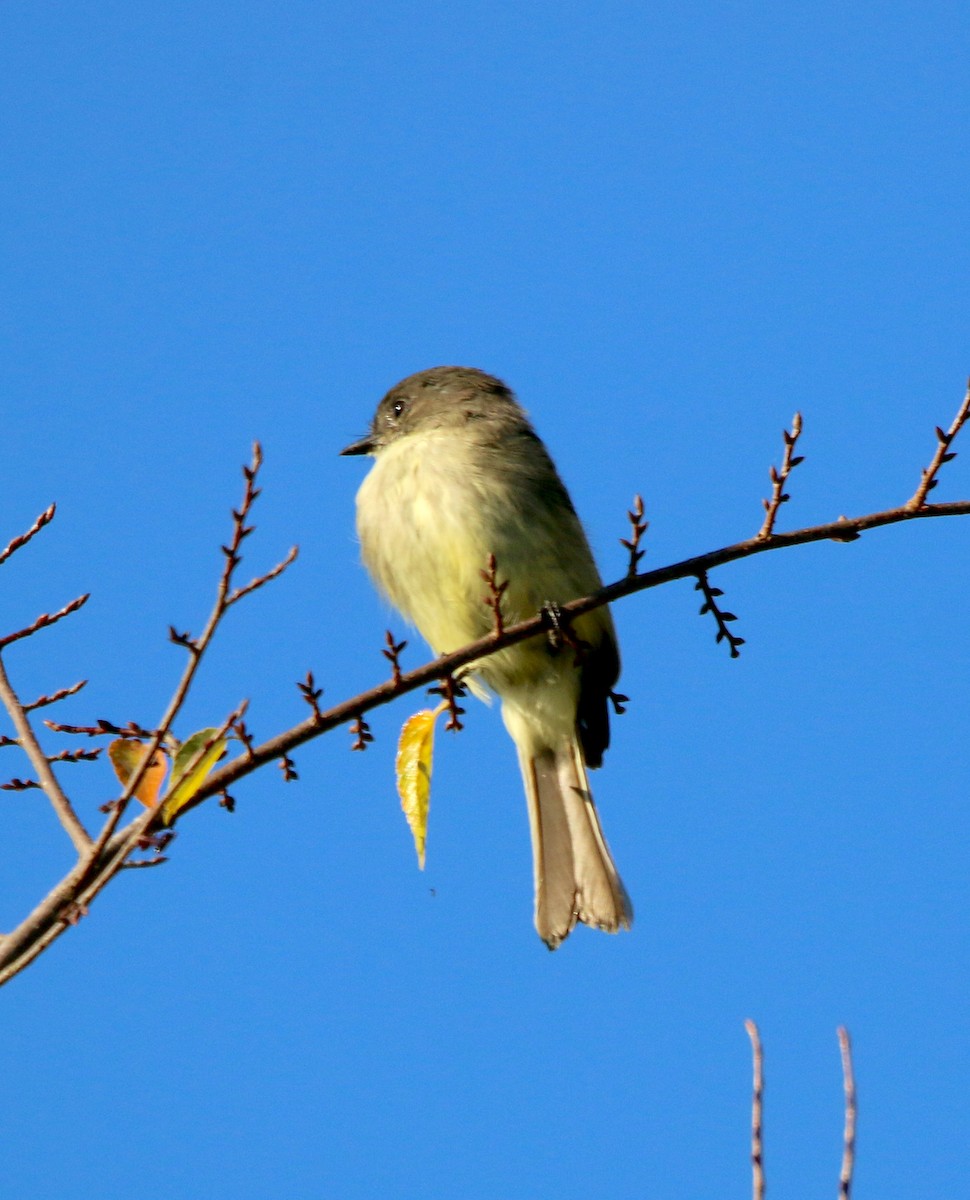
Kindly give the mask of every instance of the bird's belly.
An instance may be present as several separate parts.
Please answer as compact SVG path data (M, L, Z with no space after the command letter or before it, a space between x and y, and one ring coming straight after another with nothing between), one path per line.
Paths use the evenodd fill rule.
M480 575L491 549L482 510L474 489L469 487L467 469L462 470L461 455L444 455L429 437L426 446L407 444L405 454L392 445L377 461L358 492L358 530L365 564L382 590L407 619L415 625L436 651L443 654L479 637L492 628L489 611L482 601L487 589Z
M581 546L580 565L588 577L578 579L567 567L569 560L555 520L544 520L540 506L523 505L511 483L493 471L485 482L471 452L460 440L431 435L410 437L382 452L358 492L357 521L364 562L380 588L439 654L448 653L491 632L495 616L485 602L490 590L481 573L494 553L499 581L509 581L501 603L506 626L533 616L547 603L568 601L600 584L584 541ZM483 660L478 673L491 688L503 696L542 680L564 689L572 704L578 684L574 652L553 650L545 634ZM581 618L576 624L577 635L595 645L609 619L602 612Z

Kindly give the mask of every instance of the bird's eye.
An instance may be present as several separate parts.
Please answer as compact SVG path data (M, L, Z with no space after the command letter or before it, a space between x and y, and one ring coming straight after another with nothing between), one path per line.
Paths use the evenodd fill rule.
M406 401L399 399L394 402L392 406L392 410L395 416L400 417L406 408Z

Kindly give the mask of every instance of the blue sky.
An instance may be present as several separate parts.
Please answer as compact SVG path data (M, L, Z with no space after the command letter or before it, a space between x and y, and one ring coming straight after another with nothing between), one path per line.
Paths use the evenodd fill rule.
M6 631L91 589L84 613L5 655L24 697L89 677L60 720L157 721L182 666L166 627L202 628L252 438L262 440L267 464L246 565L255 574L299 542L302 557L285 578L231 614L186 708L179 733L218 722L245 695L259 738L303 718L294 682L312 668L334 702L384 678L383 629L405 630L374 594L358 561L352 503L365 464L337 457L396 379L438 362L482 366L511 383L555 456L608 579L624 573L625 508L640 491L651 523L646 564L658 566L753 534L792 412L804 412L803 453L781 521L790 528L895 505L909 496L966 387L968 354L970 23L960 4L386 4L126 3L7 3L0 16L0 367L4 457L1 543L57 500L56 523L3 571L0 613ZM748 1195L749 1051L743 1019L757 1019L767 1046L767 1183L780 1196L836 1193L843 1103L835 1026L853 1032L861 1103L857 1196L959 1195L970 1170L966 732L968 528L960 521L925 522L760 557L715 574L748 644L732 663L686 582L616 606L630 706L593 788L638 915L633 933L613 939L581 930L551 956L532 931L529 834L513 748L495 711L470 703L465 733L439 737L426 871L420 874L392 786L396 731L419 697L374 715L374 747L351 756L344 731L300 751L296 785L269 771L238 788L235 815L208 806L185 818L167 866L118 879L82 923L2 994L2 1109L11 1195L164 1197L698 1197ZM70 864L70 845L39 795L3 793L0 928L14 925ZM90 823L113 786L101 764L61 771ZM944 474L937 498L970 496L970 444ZM3 777L26 773L7 749ZM407 665L426 656L412 635Z

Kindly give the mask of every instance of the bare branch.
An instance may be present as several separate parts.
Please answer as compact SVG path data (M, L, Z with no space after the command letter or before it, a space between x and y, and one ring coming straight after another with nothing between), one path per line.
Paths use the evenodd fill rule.
M791 432L783 431L785 448L782 466L779 472L773 465L769 473L773 488L771 499L762 502L766 512L763 524L757 536L765 539L771 535L780 506L791 498L784 491L790 472L803 461L803 456L793 456L793 451L802 431L802 418L800 413L796 412L793 418Z
M466 689L452 674L445 676L440 684L433 686L428 689L430 693L441 696L448 706L449 717L444 728L456 732L461 731L464 727L460 719L467 711L458 705L458 700L466 695Z
M212 610L201 635L197 639L169 630L172 640L184 646L189 654L189 659L155 733L149 743L149 749L137 770L132 774L117 805L98 838L98 854L113 834L129 801L135 793L157 750L168 735L174 720L184 703L203 656L228 608L234 572L240 561L239 545L253 530L245 524L252 506L259 493L255 483L263 459L259 442L254 442L251 465L243 468L245 484L243 501L239 510L233 510L233 535L230 545L222 548L225 560Z
M366 750L367 746L374 741L369 725L364 719L361 713L358 712L350 727L350 733L356 738L351 747L351 751L362 751Z
M110 735L135 740L144 740L154 738L157 734L158 730L147 730L130 721L124 726L120 726L105 720L100 720L93 726L80 726L59 723L44 719L44 724L53 731L67 734L91 737Z
M14 538L0 551L0 565L4 562L18 550L28 543L38 532L51 522L56 512L56 504L52 504L40 514L33 524L25 533Z
M249 511L259 492L254 483L262 458L258 442L254 446L252 464L244 470L246 485L243 503L239 512L234 512L234 529L231 547L224 547L225 562L212 611L202 634L196 640L172 630L173 638L189 650L189 660L161 721L148 743L148 749L139 766L132 774L94 843L89 843L75 871L67 879L69 904L87 904L122 867L141 837L150 832L152 824L161 820L161 804L136 818L126 829L116 834L122 815L154 758L155 753L168 736L174 718L181 709L202 657L226 611L233 573L239 561L238 546L251 530L245 523ZM55 889L36 913L0 946L0 983L16 974L62 931L64 926L59 914L66 901L60 900L60 889Z
M70 602L54 614L43 613L29 626L0 638L0 650L16 641L31 636L40 630L51 626L80 609L90 597L90 593L81 596Z
M746 639L733 634L728 625L737 620L736 614L720 609L717 603L717 598L723 595L723 590L710 585L706 571L699 574L695 589L703 593L704 601L699 610L700 616L710 612L715 618L718 629L716 636L717 643L727 639L730 649L730 657L735 658L739 657L740 647Z
M240 560L239 545L253 530L245 522L259 491L254 482L263 458L258 442L254 444L251 465L243 469L246 486L241 510L233 512L233 536L229 547L223 547L225 561L212 611L202 634L197 639L171 629L172 639L188 650L189 660L157 729L152 732L140 766L133 772L94 843L84 832L84 842L78 845L80 857L77 865L14 932L0 941L0 985L16 975L84 913L92 900L125 865L130 854L152 835L152 827L163 819L160 805L139 815L122 830L117 829L126 807L162 743L169 740L171 725L183 704L204 653L229 605L242 595L232 591L232 578ZM59 727L64 731L93 736L116 730L121 736L139 736L134 725L122 730L100 721L97 727ZM0 647L49 624L79 607L86 596L53 617L42 617L34 626L0 642ZM292 559L291 555L259 581L239 591L249 591L279 574ZM49 764L43 759L44 771L50 772ZM219 790L231 804L223 788Z
M309 670L304 681L298 682L297 686L301 695L316 716L320 715L319 701L323 694L323 688L316 688L314 674ZM252 744L250 738L249 745Z
M42 707L49 706L77 693L86 686L88 680L82 680L74 685L60 689L48 695L41 696L32 702L23 706L24 712L30 712Z
M848 1030L844 1027L839 1027L837 1032L842 1060L845 1100L845 1120L843 1142L843 1153L840 1177L839 1200L849 1200L854 1169L857 1105L851 1046Z
M129 853L128 840L147 824L150 814L144 813L106 847L98 862L99 872L85 885L85 878L91 874L91 864L82 857L74 868L40 903L26 919L0 943L0 986L24 969L74 922L79 906L84 909L113 876Z
M151 868L161 865L169 861L167 856L161 855L152 859L125 861L121 866L122 870Z
M21 746L26 754L57 816L79 853L83 855L91 845L91 838L56 779L47 757L39 744L25 712L9 680L4 663L0 657L0 699L10 716Z
M763 1066L763 1051L758 1028L753 1020L747 1019L744 1024L751 1042L753 1062L753 1083L751 1133L751 1156L753 1183L752 1190L753 1200L763 1200L765 1193L765 1179L763 1165L763 1099L764 1089Z
M386 648L382 652L386 658L390 661L392 669L392 679L395 686L399 684L401 679L400 655L407 646L407 641L395 642L390 630L386 630L385 634Z
M47 757L50 763L60 762L63 763L71 763L96 760L100 755L102 751L102 747L97 747L91 750L64 750L52 756Z
M500 637L505 630L504 618L501 607L504 595L509 585L509 580L499 582L497 576L497 566L496 555L489 553L486 569L481 570L479 574L488 587L488 594L483 598L483 602L491 611L493 615L493 630L495 636Z
M628 511L627 516L631 526L631 537L627 539L620 539L620 543L629 551L629 561L627 577L631 578L636 576L640 560L644 557L645 551L639 549L641 540L650 524L643 520L644 514L644 504L641 496L637 493L634 498L633 510Z
M240 719L233 724L233 731L235 735L245 748L246 753L252 755L253 744L253 740L244 721Z
M937 486L937 475L942 466L956 457L955 452L950 452L949 447L960 430L970 417L970 383L968 383L967 393L948 431L944 432L938 425L936 428L937 448L929 467L923 470L920 484L906 507L912 510L919 510L924 506L928 493Z
M290 550L285 558L264 574L252 580L246 585L236 589L226 598L226 608L236 603L241 599L279 576L295 561L298 555L298 547L294 546Z

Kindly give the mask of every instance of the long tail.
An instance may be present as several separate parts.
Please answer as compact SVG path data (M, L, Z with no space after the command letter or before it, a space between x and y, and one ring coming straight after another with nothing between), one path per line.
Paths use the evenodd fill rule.
M588 783L585 766L576 737L565 739L558 749L544 749L533 755L519 754L526 789L532 835L535 881L535 923L538 933L550 949L556 949L578 921L609 932L631 928L633 909L605 840Z

